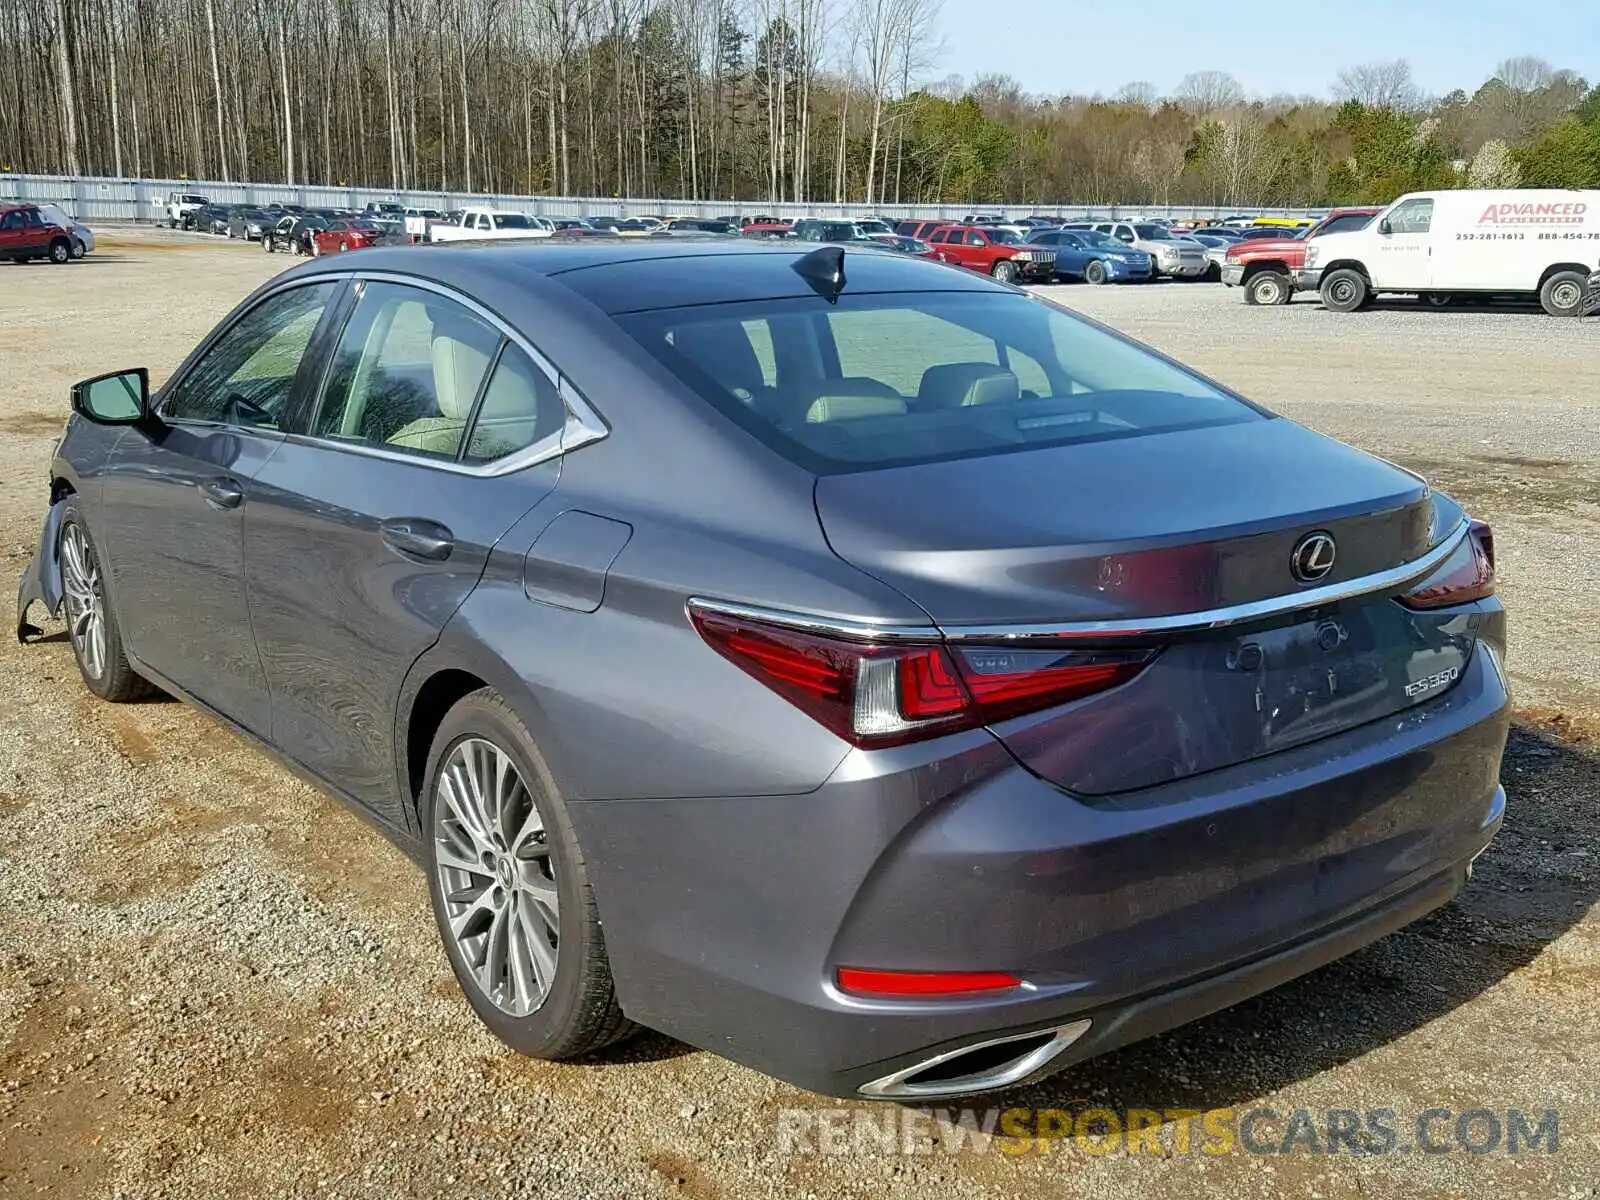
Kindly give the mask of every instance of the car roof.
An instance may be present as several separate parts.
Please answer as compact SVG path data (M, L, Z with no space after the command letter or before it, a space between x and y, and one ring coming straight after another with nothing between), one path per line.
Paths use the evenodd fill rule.
M718 303L799 297L815 294L812 284L792 268L798 260L819 247L729 239L715 235L686 235L654 240L605 237L569 237L559 234L539 241L445 243L364 250L360 257L359 270L402 273L460 288L471 296L487 286L497 289L539 276L576 294L609 314ZM981 275L951 269L863 243L845 253L846 292L1008 291ZM354 268L335 256L320 258L299 268L302 274L348 271Z

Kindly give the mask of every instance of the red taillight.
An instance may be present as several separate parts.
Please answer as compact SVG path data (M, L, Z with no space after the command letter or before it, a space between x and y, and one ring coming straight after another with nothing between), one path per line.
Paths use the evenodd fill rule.
M710 646L844 739L859 747L883 747L973 728L1058 705L1133 679L1153 655L1151 651L1098 651L951 646L939 643L882 645L815 633L691 605L690 613L695 626Z
M1413 609L1425 610L1462 604L1486 597L1495 593L1495 568L1493 532L1487 524L1475 521L1469 526L1468 534L1454 552L1416 588L1398 598L1401 604Z
M840 990L864 996L899 997L942 997L1011 989L1021 986L1021 980L1013 976L997 972L910 972L847 968L838 968L837 982Z

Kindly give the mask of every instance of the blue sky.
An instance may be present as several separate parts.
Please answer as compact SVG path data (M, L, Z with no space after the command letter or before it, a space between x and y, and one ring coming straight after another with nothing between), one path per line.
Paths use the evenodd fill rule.
M1459 86L1469 92L1491 75L1496 62L1515 55L1536 55L1595 80L1600 76L1600 0L1142 0L1104 7L1058 0L942 0L943 51L929 78L960 74L969 80L987 71L1008 73L1034 94L1113 92L1126 82L1145 79L1167 93L1190 71L1216 69L1231 72L1251 94L1327 94L1338 69L1352 64L1405 57L1423 91L1440 96Z

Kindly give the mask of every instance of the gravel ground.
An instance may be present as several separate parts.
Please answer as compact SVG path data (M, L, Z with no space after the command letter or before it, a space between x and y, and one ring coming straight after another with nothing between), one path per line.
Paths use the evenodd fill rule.
M1402 1124L1425 1107L1559 1110L1559 1151L1405 1156L1100 1155L1057 1141L1050 1154L785 1153L777 1139L781 1111L900 1113L814 1097L653 1034L598 1062L555 1066L510 1055L471 1018L436 943L421 873L361 822L210 721L173 702L104 706L83 690L64 639L28 648L0 644L0 1192L4 1196L418 1195L771 1197L1131 1197L1254 1196L1561 1197L1599 1196L1600 1036L1600 845L1593 814L1600 783L1600 684L1591 600L1600 581L1600 329L1523 312L1392 309L1339 317L1312 303L1254 310L1217 285L1060 289L1066 301L1208 371L1281 412L1426 472L1496 526L1513 626L1512 670L1523 710L1507 761L1508 823L1463 896L1442 912L1347 959L1252 1002L990 1103L1044 1108L1397 1108ZM247 289L287 263L238 246L150 234L106 236L101 253L74 267L0 267L0 556L20 572L38 533L50 447L73 379L144 361L158 381Z

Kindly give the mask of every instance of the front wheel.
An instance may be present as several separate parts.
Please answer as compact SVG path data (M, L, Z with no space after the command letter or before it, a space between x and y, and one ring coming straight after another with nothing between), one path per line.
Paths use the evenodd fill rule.
M1009 260L1001 260L994 263L991 272L994 278L1003 283L1013 283L1017 276L1017 269L1015 264Z
M626 1036L633 1030L617 1003L596 904L577 839L563 803L548 786L542 758L522 721L496 692L486 688L468 695L447 714L435 736L426 771L423 798L429 888L433 909L451 966L472 1008L493 1033L519 1052L545 1059L566 1059L589 1053Z
M274 239L269 235L263 237L261 243L265 252L270 253L275 253Z
M64 515L58 547L65 610L71 644L83 681L92 693L110 702L133 701L148 693L151 685L134 671L125 654L119 627L106 590L105 576L82 515L74 499Z
M1085 282L1094 285L1101 285L1106 283L1108 278L1107 271L1104 263L1099 260L1092 260L1085 266L1084 273Z
M73 260L82 260L85 256L87 252L84 242L74 239L71 244L70 251L70 255Z
M1330 310L1344 313L1353 312L1365 305L1369 297L1369 288L1366 278L1358 271L1348 268L1340 268L1325 276L1321 283L1320 294L1323 305Z
M1539 291L1540 303L1546 313L1553 316L1570 317L1580 315L1587 290L1587 277L1584 273L1568 270L1557 272L1544 282Z
M1286 304L1291 300L1292 293L1287 276L1281 272L1261 271L1251 277L1244 286L1246 304L1258 306L1274 306Z
M50 261L58 265L70 262L73 257L71 245L66 238L58 238L50 243L48 254Z

